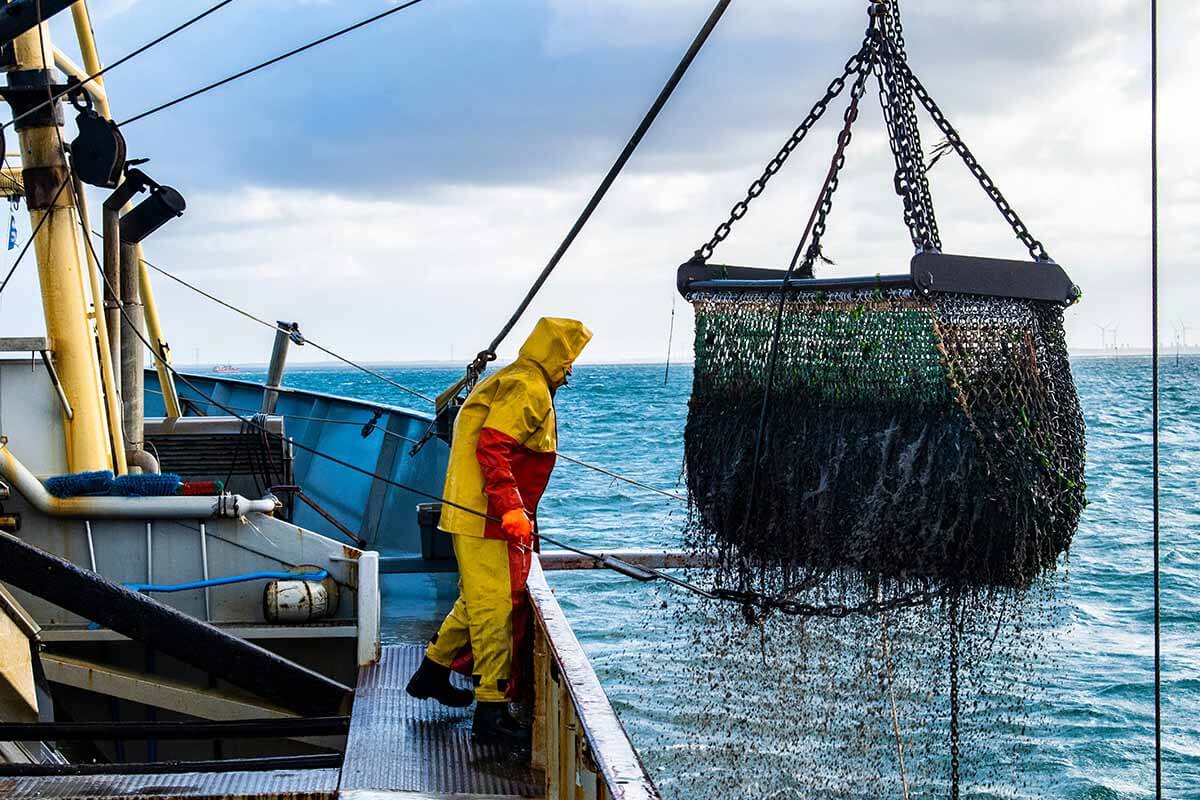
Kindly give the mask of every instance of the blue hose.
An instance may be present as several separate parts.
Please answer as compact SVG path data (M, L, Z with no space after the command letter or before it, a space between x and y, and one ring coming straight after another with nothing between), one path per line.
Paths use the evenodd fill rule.
M168 593L201 589L257 580L285 580L322 581L330 576L325 569L310 573L297 573L264 571L176 584L151 584L125 583L125 587L133 591L152 593Z

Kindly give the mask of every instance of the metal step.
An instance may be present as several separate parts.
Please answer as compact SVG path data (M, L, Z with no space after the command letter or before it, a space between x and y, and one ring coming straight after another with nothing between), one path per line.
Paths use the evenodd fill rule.
M424 644L384 646L380 661L361 670L355 697L340 786L342 797L372 796L376 793L412 793L424 798L445 798L466 796L544 798L544 781L540 774L527 767L514 764L499 747L477 745L469 738L472 708L458 709L444 707L432 700L419 701L405 693L405 686L423 658ZM454 676L464 687L468 685L464 678Z
M133 800L161 800L165 797L177 798L222 800L240 798L251 800L286 797L290 800L332 800L336 795L338 769L317 769L313 770L287 770L256 772L197 773L139 775L31 777L0 779L0 795L8 800L104 800L122 798Z

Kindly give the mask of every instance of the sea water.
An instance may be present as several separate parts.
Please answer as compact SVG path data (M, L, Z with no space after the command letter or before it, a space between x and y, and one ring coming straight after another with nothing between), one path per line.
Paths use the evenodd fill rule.
M1088 505L1069 557L1053 582L1061 612L1048 617L1056 654L1024 679L1036 687L1018 762L1008 768L1022 775L1007 790L974 793L966 784L964 797L1137 798L1153 796L1153 693L1150 363L1148 358L1079 358L1073 364L1088 429ZM770 778L722 768L723 753L698 725L696 709L706 688L695 685L690 664L709 655L697 650L685 628L693 622L676 612L685 599L668 586L635 583L609 572L551 574L551 581L622 720L666 798L694 797L699 774L713 797L805 797L805 774L792 774L783 760ZM1164 750L1166 784L1173 798L1200 798L1200 494L1195 490L1200 471L1200 357L1164 358L1162 365L1162 591ZM689 366L637 365L581 365L557 399L560 451L659 488L682 492L682 436L691 381ZM599 549L680 547L685 505L566 462L560 462L538 516L545 533L578 546ZM287 385L426 410L421 402L355 370L290 368ZM462 372L449 367L394 367L381 370L391 378L427 394L436 394ZM741 749L766 755L777 749L772 737L794 737L797 732L765 724ZM755 682L757 665L745 664L741 682ZM931 796L929 787L913 786L913 797ZM737 696L730 699L730 714L740 713Z

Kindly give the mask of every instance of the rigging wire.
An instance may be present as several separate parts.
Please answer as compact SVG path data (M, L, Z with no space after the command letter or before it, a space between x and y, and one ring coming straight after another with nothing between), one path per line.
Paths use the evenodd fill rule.
M258 324L276 331L281 329L277 323L272 323L224 300L198 287L162 268L142 258L143 264L184 287ZM340 361L397 389L430 403L434 402L433 398L416 390L406 386L360 363L354 361L333 351L306 336L304 336L304 343ZM91 234L97 236L103 235L93 230Z
M171 273L143 259L143 263L157 272L204 297L259 324L277 331L279 326L219 298ZM558 456L570 462L608 476L614 479L686 503L686 498L676 493L660 489L559 452ZM349 365L413 395L432 402L432 398L400 384L385 376L335 353L305 337L305 342ZM420 441L383 429L385 435L395 436L407 442L415 444ZM342 422L337 420L325 420L294 415L284 415L315 421ZM93 230L94 235L101 235ZM361 425L362 423L346 423Z
M687 498L680 494L664 490L563 453L557 450L555 456L568 462L597 472L613 479L680 502L687 502ZM279 416L291 419L321 423L347 425L361 428L370 421L341 420L324 417L316 417L285 412L274 412ZM407 443L416 444L418 440L377 425L373 428L387 437L392 437ZM230 408L243 413L256 414L258 410L231 405ZM146 391L159 395L163 392L148 387Z
M45 108L65 96L100 78L110 71L143 53L231 3L234 0L222 0L207 9L117 60L56 94L53 94L44 101L28 109L0 126L0 130L5 129ZM37 9L40 20L40 1Z
M499 518L450 500L444 497L392 479L293 439L292 446L329 462L371 478L385 484L466 512L489 521L500 523ZM269 430L253 417L244 417L228 405L203 392L173 365L163 362L163 366L177 379L199 397L238 420L248 428L269 435ZM718 599L742 603L750 602L716 592L711 592L697 585L662 571L646 567L641 571L707 599ZM602 564L611 561L610 557L578 548L552 537L539 533L539 538L552 545L592 559ZM148 348L153 348L145 335L132 321L125 304L118 296L115 301L118 309L130 331ZM92 252L93 258L98 258L91 236L83 236L86 245ZM101 274L111 293L113 288L106 276ZM63 147L64 159L67 153Z
M167 109L268 67L320 45L407 9L418 4L424 0L409 0L399 5L350 25L243 70L140 113L119 123L117 127L122 127Z
M56 204L70 179L68 178L59 188L53 197L49 207L38 221L26 242L0 285L0 294L3 292L22 261L25 255L34 242L40 230L44 224L54 213L56 209Z
M651 106L573 225L510 317L485 351L481 352L468 369L476 375L482 372L487 362L495 360L497 349L518 322L584 227L651 127L732 1L719 0L711 13Z
M1162 743L1162 691L1160 537L1160 409L1159 354L1158 189L1158 61L1157 0L1150 1L1151 62L1151 323L1152 345L1152 417L1153 537L1153 616L1154 658L1154 727L1155 795L1158 800L1163 798Z
M671 363L671 355L676 312L676 304L678 293L673 291L671 308L669 329L667 346L666 363L664 373L663 386L668 384Z

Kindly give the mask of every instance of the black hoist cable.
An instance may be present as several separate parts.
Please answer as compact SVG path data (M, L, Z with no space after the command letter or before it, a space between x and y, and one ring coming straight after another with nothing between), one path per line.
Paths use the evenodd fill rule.
M184 30L233 2L233 0L222 0L108 65L78 81L71 81L67 88L52 94L46 99L17 115L11 120L0 125L0 130L7 128L45 108L65 96L72 95L86 85L99 79L109 72ZM41 18L40 1L37 7L38 18Z
M295 48L262 62L151 108L119 123L118 127L122 127L177 105L254 73L344 35L364 27L423 2L423 0L409 0L405 2Z
M1158 180L1158 57L1157 0L1150 1L1151 52L1151 323L1152 345L1152 429L1153 517L1153 626L1154 684L1154 741L1155 795L1158 800L1163 798L1162 739L1162 667L1161 634L1160 517L1160 406L1159 361Z
M468 384L472 383L486 368L488 362L495 360L497 349L518 322L589 220L661 112L729 6L733 0L719 0L634 132L568 232L513 313L485 350L480 352L468 368Z

